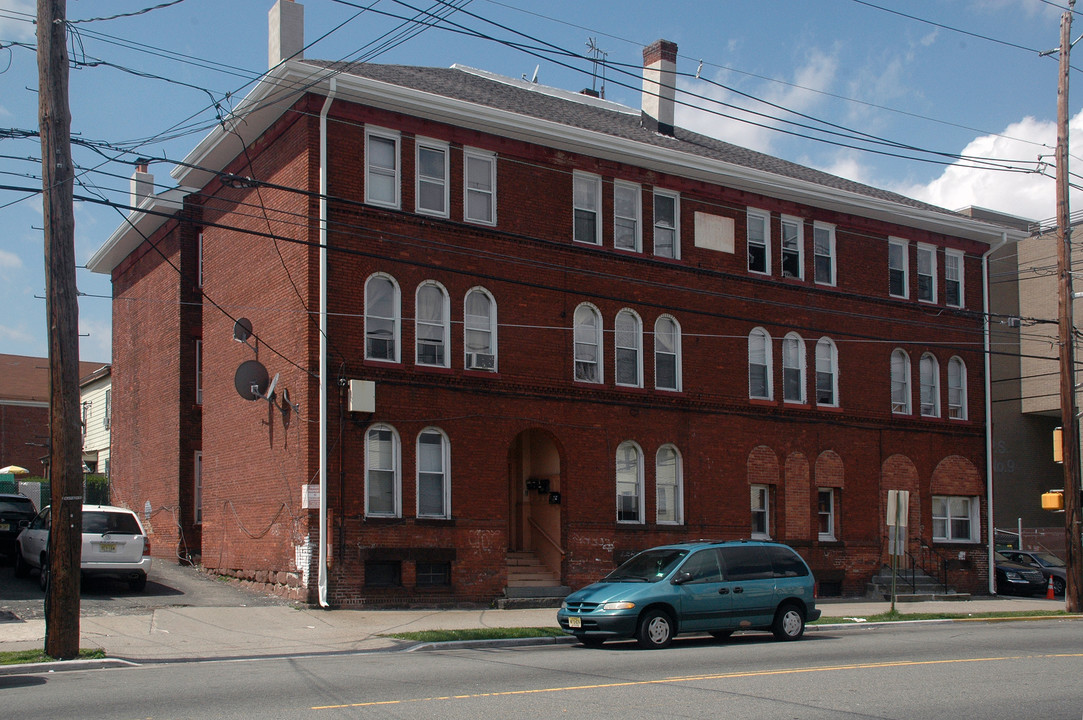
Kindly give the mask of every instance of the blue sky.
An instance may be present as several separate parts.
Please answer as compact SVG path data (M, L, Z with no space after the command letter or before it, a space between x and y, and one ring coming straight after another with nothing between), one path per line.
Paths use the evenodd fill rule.
M643 46L661 37L678 43L680 86L688 103L711 106L713 113L680 106L676 123L758 150L953 209L976 205L1035 219L1051 219L1055 213L1052 152L1055 144L1057 60L1037 53L1058 46L1061 7L1049 0L828 0L602 1L454 0L462 9L447 18L472 34L431 27L411 37L385 36L418 10L447 7L431 0L310 0L305 3L306 57L446 67L460 63L515 77L538 75L540 83L572 90L601 85L585 58L590 37L607 56L606 98L635 107L640 105L639 80L620 74L621 66L638 76ZM70 96L73 133L81 139L128 147L145 157L181 159L198 143L213 120L212 99L223 108L237 103L267 66L267 15L271 0L185 0L143 14L74 24ZM0 286L6 311L0 317L0 353L47 355L41 195L0 188ZM34 49L34 0L0 0L0 130L33 131L37 124L37 61ZM82 360L110 360L110 284L108 278L78 269ZM73 157L90 189L77 187L75 192L125 203L135 155L101 154L77 146ZM40 141L0 135L0 186L40 188ZM122 221L117 209L80 201L76 204L76 261L84 263ZM69 21L136 12L170 0L67 0ZM851 138L854 130L878 138L878 154L847 145L869 145L807 129L824 121ZM1071 104L1073 134L1083 130L1083 84ZM152 164L159 192L169 186L170 162ZM544 48L543 58L478 35ZM1009 172L986 169L985 158L1000 158L998 165L1045 172ZM582 56L554 61L553 46ZM1073 64L1083 70L1083 48ZM1078 17L1073 38L1083 33Z

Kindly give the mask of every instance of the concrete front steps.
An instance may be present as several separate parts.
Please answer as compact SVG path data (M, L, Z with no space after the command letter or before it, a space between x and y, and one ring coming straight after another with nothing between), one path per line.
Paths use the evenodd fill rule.
M499 609L545 608L558 608L563 600L571 591L570 587L561 585L558 577L551 571L531 551L517 551L507 553L507 585L505 589L505 597L496 599L496 604Z
M931 577L919 572L915 573L913 585L911 582L911 570L898 571L895 588L897 602L909 602L965 600L971 599L971 594L958 592L950 586L946 587ZM890 568L883 567L878 574L872 577L866 587L866 597L887 600L891 600L892 573Z

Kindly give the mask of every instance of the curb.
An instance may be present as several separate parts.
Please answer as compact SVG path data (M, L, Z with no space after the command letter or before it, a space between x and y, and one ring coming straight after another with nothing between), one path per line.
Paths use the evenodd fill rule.
M97 659L58 661L4 665L0 665L0 676L21 674L26 675L46 674L59 672L127 667L139 667L140 663L114 658L101 658Z

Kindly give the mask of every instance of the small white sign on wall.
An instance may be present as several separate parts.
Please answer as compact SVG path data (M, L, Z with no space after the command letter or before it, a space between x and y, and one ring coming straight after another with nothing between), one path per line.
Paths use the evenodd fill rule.
M302 486L302 509L318 509L320 504L320 488L319 484L306 484Z

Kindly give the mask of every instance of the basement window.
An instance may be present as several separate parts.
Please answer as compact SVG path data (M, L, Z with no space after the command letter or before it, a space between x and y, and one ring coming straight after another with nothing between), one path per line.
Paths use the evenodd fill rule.
M365 566L365 587L372 588L401 587L401 561L366 561Z
M418 562L416 565L416 583L418 587L447 587L451 585L450 576L450 562Z

